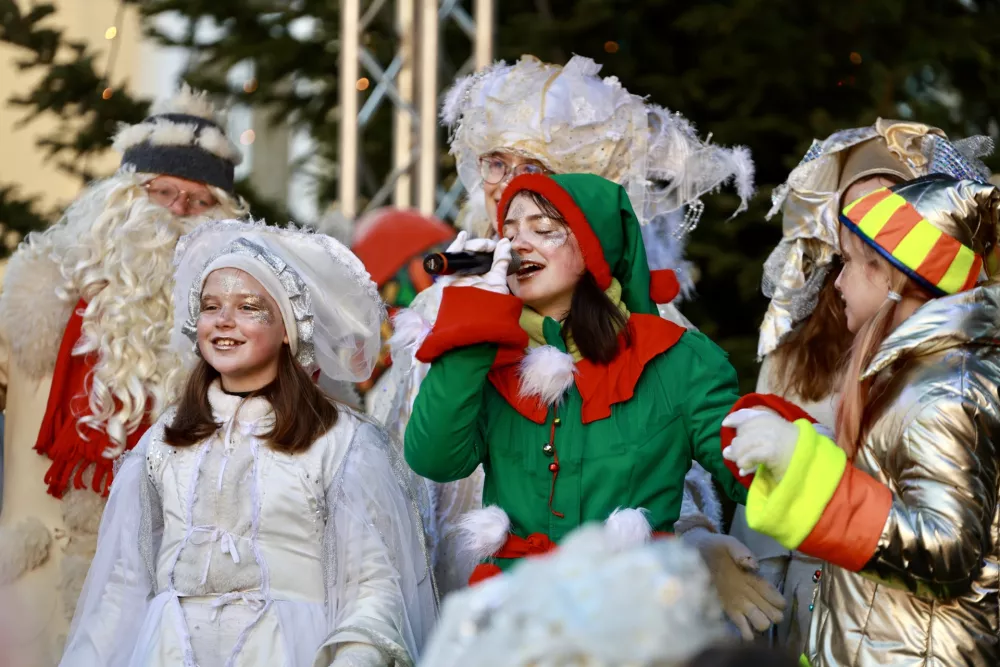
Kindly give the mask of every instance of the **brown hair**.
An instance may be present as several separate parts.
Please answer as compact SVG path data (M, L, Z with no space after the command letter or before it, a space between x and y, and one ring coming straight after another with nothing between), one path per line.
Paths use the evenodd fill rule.
M838 410L836 426L837 443L846 453L849 459L853 459L870 425L872 414L870 402L874 378L860 379L892 329L898 303L888 298L872 318L863 324L854 338L849 359L842 376L841 402ZM934 298L906 275L894 267L869 245L859 239L857 245L861 250L861 260L872 266L878 266L890 274L889 289L905 297L926 301Z
M627 347L631 342L631 338L627 325L627 320L621 310L599 287L593 275L587 270L577 284L573 294L569 313L564 323L564 329L571 332L580 354L586 359L596 363L607 364L614 360L619 350L619 335L623 336Z
M563 323L563 331L571 333L581 356L590 361L603 364L609 363L617 356L619 349L619 336L623 336L626 346L631 344L631 337L627 326L628 322L621 310L598 285L595 278L589 271L585 271L574 289L569 312ZM515 198L523 195L535 204L545 216L566 224L564 215L541 194L524 189L508 201L508 208Z
M783 393L791 393L805 401L818 402L836 391L842 367L851 345L852 335L848 329L844 305L834 284L842 267L841 259L836 257L818 294L816 305L811 314L791 331L770 356L773 362L772 377L777 379L777 389Z
M337 422L338 412L335 402L322 391L292 356L288 345L283 345L280 352L277 376L271 383L251 393L248 397L262 397L270 403L274 412L275 422L270 432L262 436L276 450L287 453L296 453L305 451ZM209 387L221 375L204 360L200 359L188 380L172 423L165 428L165 442L176 447L187 447L203 441L215 433L222 426L214 420L208 396Z

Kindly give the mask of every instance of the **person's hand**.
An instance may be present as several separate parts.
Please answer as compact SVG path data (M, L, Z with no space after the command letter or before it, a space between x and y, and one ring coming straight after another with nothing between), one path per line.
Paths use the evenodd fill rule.
M465 240L465 234L463 230L449 249L449 253L463 251L480 252L492 249L494 254L493 263L490 270L484 274L457 277L448 282L448 286L469 286L502 294L509 294L509 289L507 283L507 272L511 259L511 241L503 238L496 242L489 239L474 239L470 241ZM454 249L460 240L463 244Z
M726 615L737 628L744 640L753 641L756 632L765 632L771 625L781 621L786 603L781 593L765 579L756 573L758 564L752 553L742 542L731 536L715 533L702 526L685 532L680 539L697 549L707 566Z
M336 655L330 667L382 667L387 664L385 659L380 651L372 645L351 642L343 645Z
M736 429L737 434L723 453L724 458L735 463L740 470L741 476L753 473L759 465L763 465L776 480L780 481L787 470L792 458L799 435L797 426L772 412L753 409L743 409L732 413L723 420L722 426Z

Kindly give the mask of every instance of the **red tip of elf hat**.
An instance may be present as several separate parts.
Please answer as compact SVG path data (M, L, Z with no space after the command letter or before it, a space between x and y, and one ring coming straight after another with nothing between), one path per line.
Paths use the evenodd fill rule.
M599 239L588 222L586 216L569 193L547 174L524 174L513 179L503 193L497 209L497 229L502 229L508 207L514 196L523 191L534 192L543 196L559 211L574 234L580 247L586 267L594 277L600 289L605 290L610 286L612 277L611 269L607 262ZM677 297L680 291L679 282L674 271L667 269L650 271L650 296L655 303L669 303Z
M675 272L669 269L650 270L650 295L655 304L666 304L671 302L680 294L680 285Z
M612 277L611 270L604 256L600 241L589 224L585 215L576 202L559 184L547 175L539 174L524 174L513 179L504 192L497 209L497 228L502 229L508 207L514 196L523 191L534 192L541 195L559 211L574 234L580 247L587 269L593 274L600 289L605 290L610 286Z

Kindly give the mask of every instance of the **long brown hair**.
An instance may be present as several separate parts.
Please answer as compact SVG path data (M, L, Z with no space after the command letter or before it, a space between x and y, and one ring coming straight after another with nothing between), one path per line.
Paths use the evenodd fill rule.
M619 336L623 337L626 346L632 344L626 318L619 308L598 285L590 271L585 271L574 290L569 311L563 323L563 331L571 333L581 356L590 361L603 364L609 363L617 356L619 349ZM508 205L517 197L524 196L534 203L544 215L563 224L567 224L562 213L541 194L528 190L523 190L514 197Z
M772 363L772 377L776 378L778 391L792 394L806 401L817 402L836 392L842 369L853 338L847 327L847 321L843 302L837 291L835 283L842 267L841 259L836 257L819 292L813 312L793 329L771 355Z
M335 402L321 390L292 356L288 345L283 345L280 353L277 375L274 381L251 393L247 398L261 396L271 404L276 422L270 432L262 436L276 450L287 453L296 453L308 450L312 443L329 430L337 422L338 412ZM209 388L221 374L201 358L189 377L172 423L165 428L164 439L170 446L185 447L199 443L214 434L221 426L214 419L208 396Z
M887 299L871 319L864 323L856 334L851 349L851 353L842 377L841 402L838 410L836 428L837 443L846 453L849 459L853 459L867 433L872 417L871 402L874 377L862 381L861 377L892 330L898 302ZM855 245L861 250L860 260L878 267L890 274L889 289L905 297L927 301L933 297L902 272L896 269L868 244L860 241Z

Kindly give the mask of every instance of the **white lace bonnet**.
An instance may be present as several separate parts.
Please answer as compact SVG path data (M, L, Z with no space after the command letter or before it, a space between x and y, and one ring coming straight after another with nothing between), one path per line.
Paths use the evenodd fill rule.
M900 163L898 176L914 178L933 173L947 174L955 178L988 182L990 170L978 159L993 152L993 142L989 137L977 136L951 142L942 130L924 124L881 119L871 126L838 131L823 141L815 140L797 167L790 173L787 181L773 191L769 219L780 211L782 215L783 238L765 262L761 290L771 301L760 329L757 358L761 359L776 348L795 325L811 314L835 256L839 254L839 212L843 190L842 173L849 151L870 140L880 140Z
M615 547L602 527L586 526L577 530L552 555L523 561L512 572L485 581L448 597L421 664L427 667L561 667L587 664L593 667L679 667L726 634L721 607L699 553L672 538L623 552Z
M174 320L173 343L179 351L189 351L195 339L203 283L211 271L226 267L240 268L257 279L279 304L293 355L310 375L318 370L333 380L359 383L370 376L380 348L380 328L386 313L376 287L360 260L342 244L328 236L301 229L272 227L264 223L227 220L202 225L179 241L175 254Z
M545 63L532 56L524 56L513 66L502 61L456 82L446 96L440 117L451 130L451 153L455 156L459 175L473 205L483 200L479 156L501 149L538 160L554 173L594 173L624 185L642 226L654 222L665 229L646 238L652 268L678 268L683 254L684 237L696 225L703 208L700 197L732 181L742 202L735 213L743 211L753 194L753 164L747 147L722 148L700 139L692 126L682 115L649 103L625 89L616 77L599 78L601 66L589 58L574 55L564 67Z

